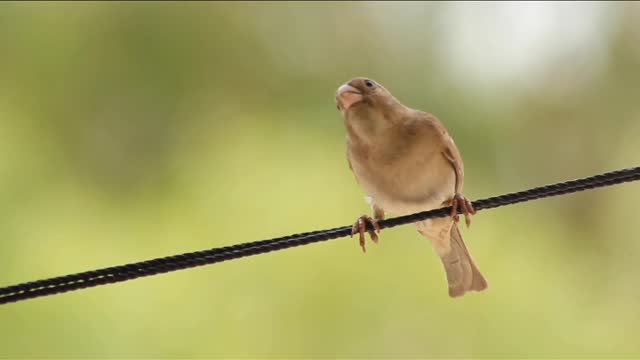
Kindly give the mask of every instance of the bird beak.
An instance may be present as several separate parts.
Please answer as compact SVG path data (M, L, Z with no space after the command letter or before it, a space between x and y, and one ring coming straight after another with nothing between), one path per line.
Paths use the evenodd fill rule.
M363 97L361 92L354 87L348 84L342 84L337 90L336 96L336 100L338 104L338 108L345 111L355 104L361 101Z

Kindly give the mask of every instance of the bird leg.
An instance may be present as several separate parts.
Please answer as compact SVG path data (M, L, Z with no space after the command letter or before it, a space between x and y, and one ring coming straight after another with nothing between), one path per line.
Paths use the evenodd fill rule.
M371 238L374 243L378 243L378 236L376 232L380 233L380 228L376 220L366 215L361 215L354 224L352 228L352 232L351 237L356 234L359 234L359 243L362 248L363 252L366 252L365 243L365 232L368 232ZM371 225L374 230L367 230L367 225Z
M451 210L451 217L453 217L454 221L459 222L458 209L459 206L461 210L465 217L465 222L468 228L471 223L471 215L475 215L476 211L473 207L471 201L463 195L459 193L456 193L450 202Z

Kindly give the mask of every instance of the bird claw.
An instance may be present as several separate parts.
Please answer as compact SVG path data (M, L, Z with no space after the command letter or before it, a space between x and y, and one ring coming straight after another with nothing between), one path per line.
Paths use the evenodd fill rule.
M456 193L450 202L451 210L451 216L457 224L459 221L458 208L459 206L462 211L461 212L465 217L465 222L468 228L471 224L471 215L475 215L476 211L473 207L471 201L462 194Z
M376 232L380 233L380 228L376 220L366 215L361 215L354 224L352 228L352 232L351 237L356 234L359 234L359 242L362 249L366 254L365 239L365 232L368 232L373 242L377 244L379 242L379 238ZM376 230L367 230L367 225L369 224Z

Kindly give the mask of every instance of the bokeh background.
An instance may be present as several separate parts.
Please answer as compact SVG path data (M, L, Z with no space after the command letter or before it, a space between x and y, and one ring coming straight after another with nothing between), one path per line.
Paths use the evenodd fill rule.
M640 3L219 3L135 2L109 3L0 3L0 286L180 253L348 224L369 210L346 162L343 124L334 102L334 89L353 76L368 76L382 83L407 105L437 114L452 133L466 162L466 195L474 199L637 165L640 153ZM479 213L463 235L491 286L487 292L450 300L440 262L430 246L410 225L383 231L381 242L363 255L355 239L345 239L0 307L0 357L112 358L175 357L403 358L408 357L640 357L640 242L637 225L640 185L627 184Z

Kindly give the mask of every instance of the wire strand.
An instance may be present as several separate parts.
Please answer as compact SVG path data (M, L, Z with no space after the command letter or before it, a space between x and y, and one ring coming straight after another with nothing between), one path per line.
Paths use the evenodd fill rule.
M270 239L187 253L90 271L18 284L0 288L0 304L4 304L103 285L121 282L138 278L211 264L329 240L351 236L351 225L331 229L308 232ZM474 201L473 206L478 211L524 202L547 197L555 196L633 181L640 180L640 166L610 172L579 179L546 185L518 192L511 193ZM379 227L383 229L416 222L431 218L449 216L452 207L445 207L379 221Z

